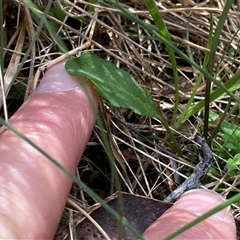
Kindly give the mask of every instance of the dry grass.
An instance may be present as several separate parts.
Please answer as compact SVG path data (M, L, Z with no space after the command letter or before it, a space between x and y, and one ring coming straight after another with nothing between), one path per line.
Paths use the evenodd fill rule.
M143 88L151 92L165 119L170 123L174 102L174 88L172 71L164 44L158 41L144 29L132 22L122 17L118 11L79 0L77 5L68 0L60 1L56 0L54 4L64 11L65 17L59 30L61 37L67 46L69 51L85 43L90 37L91 45L90 50L111 61L131 74ZM136 115L126 109L117 109L105 104L100 106L100 113L103 119L116 162L116 167L122 182L123 191L161 199L165 198L174 187L176 181L183 181L173 177L173 166L170 159L179 163L176 170L182 178L196 165L200 156L198 148L192 139L196 132L201 132L203 124L203 113L200 112L186 122L178 129L174 131L183 151L184 159L177 156L168 149L164 143L167 138L166 132L159 121L145 117ZM4 66L6 93L0 98L5 110L5 116L10 115L34 88L34 75L38 67L49 62L62 54L52 36L44 27L37 38L35 36L39 21L26 6L20 4L14 0L9 1L3 0L5 25L4 32ZM204 55L209 51L206 46L208 37L210 13L212 12L215 26L223 9L224 0L214 1L214 6L210 8L209 1L195 1L191 0L173 1L163 1L158 2L159 9L165 21L175 45L201 66ZM96 125L77 172L78 177L102 197L107 197L115 192L112 175L99 131ZM222 32L216 53L215 66L217 73L217 78L225 82L238 71L240 61L239 56L234 57L225 49L231 41L231 51L238 50L240 35L238 28L240 20L240 8L236 5L232 9ZM222 167L225 163L225 159L220 159L216 156L213 166L217 171L208 173L203 180L203 187L217 191L226 197L231 191L239 192L239 179L231 178ZM199 72L185 61L177 56L180 84L180 101L179 112L183 109ZM133 0L129 1L121 1L123 5L131 10L138 17L148 23L154 24L142 1ZM73 186L69 199L74 200L77 205L87 210L94 200L83 192L77 186ZM228 98L224 97L211 104L211 108L222 114L228 102ZM195 97L196 102L204 97L205 83L203 80ZM79 211L75 206L69 206L66 210L72 209L73 217L77 216ZM32 42L31 51L23 63L22 60L28 47ZM26 87L20 94L16 95L16 85L19 90ZM59 23L59 20L52 16L47 18ZM46 1L34 1L40 5L44 5ZM58 234L63 232L60 225ZM237 215L238 207L234 206Z

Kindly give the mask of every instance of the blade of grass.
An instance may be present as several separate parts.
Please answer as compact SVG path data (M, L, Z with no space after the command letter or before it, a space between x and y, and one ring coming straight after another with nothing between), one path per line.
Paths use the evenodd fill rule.
M186 116L189 111L189 109L192 109L192 105L197 91L200 84L204 75L201 71L198 76L194 85L194 87L191 94L189 99L184 108L182 112L179 116L179 117L175 123L173 127L176 129L177 129L189 118L186 118ZM206 53L204 58L203 63L202 69L206 69L207 63L208 63L209 55L210 54ZM204 101L205 103L205 98Z
M233 35L230 41L227 43L225 51L223 53L216 69L217 69L216 72L218 73L222 65L224 58L227 54L233 47L231 46L233 42L233 41L238 34L239 34L240 28L233 34ZM235 50L234 50L233 61L232 61L230 66L223 75L222 78L223 79L225 78L231 69L231 66L233 66L236 59L239 51L238 51L240 44L240 42L238 42L238 43Z
M4 2L0 1L0 80L1 90L3 101L3 105L4 115L5 119L8 119L8 114L6 106L7 106L6 101L5 93L4 82L4 70L3 68L4 64L3 50L5 46L4 45L4 35L5 37L3 26L4 21L3 16L3 3Z
M39 35L39 34L41 31L43 26L45 25L50 35L54 40L57 45L62 52L64 53L67 51L67 47L64 42L58 34L58 28L59 28L58 24L52 21L49 20L48 21L46 16L49 15L56 15L56 19L58 17L60 21L64 14L61 10L57 5L52 8L52 4L53 0L48 1L48 2L45 8L44 9L43 7L44 11L37 5L30 0L24 0L25 3L32 11L38 18L40 21L40 23L37 31L34 37ZM58 10L58 15L57 13Z
M37 40L46 20L44 17L42 17L37 29L35 34L32 40L29 44L28 48L23 57L18 69L15 74L14 76L14 80L16 78L20 71L23 66L27 60L32 50L32 47L36 40ZM35 13L36 13L36 7L34 3L30 0L23 0L24 3ZM48 15L47 14L49 11L51 7L53 0L49 0L46 6L44 14Z
M211 48L213 44L213 14L211 11L210 16L210 26L208 36L207 48L211 51L205 54L204 61L206 60L206 70L212 75L213 75L212 72L213 62L210 58L210 57L214 57L215 59L215 56L211 49ZM208 134L209 116L209 111L211 87L211 81L208 79L206 79L205 96L205 100L204 117L203 134L206 140L208 141ZM212 6L212 0L210 2L210 6ZM216 46L217 48L217 45Z
M115 159L111 148L110 141L108 138L107 132L104 130L106 129L104 125L103 121L100 115L101 114L97 114L97 118L96 123L99 128L102 141L104 145L104 148L106 152L108 157L111 170L112 174L114 177L114 181L116 189L118 193L117 204L118 202L118 212L120 217L118 226L118 239L119 239L123 238L121 237L123 224L123 215L124 211L123 200L121 185L121 182L115 166Z
M167 28L162 18L160 13L154 0L144 0L145 4L155 23L159 31L163 38L164 38L168 41L171 42L171 39ZM179 90L178 83L178 73L177 64L174 52L167 44L166 46L167 50L172 67L174 78L175 96L175 100L173 113L171 121L171 125L173 125L175 122L177 118L179 101L179 97L178 88Z
M186 110L186 114L182 117L181 122L178 123L179 126L186 121L189 117L193 115L199 111L204 107L205 103L205 99L202 100L193 106L193 107ZM239 83L240 75L240 71L239 71L227 82L224 85L225 88L227 88L232 92L240 88L240 81ZM227 94L220 88L211 93L210 98L210 102L214 101L215 100L221 96ZM235 98L234 100L236 100Z
M30 144L30 145L43 155L64 173L71 178L73 182L74 182L91 196L95 199L111 214L120 222L121 220L121 224L134 234L138 238L143 240L143 238L139 232L134 228L121 216L113 209L102 199L90 188L77 178L72 172L67 169L56 160L53 158L47 153L42 149L23 134L15 128L10 124L0 117L0 124L4 125L23 140Z
M1 64L0 65L2 78L3 76L3 56L4 40L4 36L3 21L4 23L3 16L3 3L4 2L0 1L0 62Z
M239 201L240 199L240 193L237 194L231 198L225 201L221 204L214 208L197 218L191 222L182 227L165 238L163 239L166 240L170 240L182 233L188 229L194 226L200 222L214 214L227 207L234 203Z
M222 13L220 16L218 23L216 27L214 35L211 42L212 43L210 47L209 58L208 67L207 65L207 70L211 75L213 71L214 62L215 58L215 54L217 49L218 44L222 29L223 29L224 25L225 22L228 16L229 10L230 12L231 7L234 2L234 0L227 0L226 3ZM212 14L211 17L211 26L212 24L213 26ZM212 30L212 26L211 27Z
M194 85L194 88L186 105L183 110L174 126L177 130L180 127L183 122L184 117L191 107L192 104L198 88L203 78L204 75L201 71L198 76ZM207 48L209 49L211 48L213 32L212 15L211 13L210 18L210 27L208 37ZM207 52L204 57L202 68L202 69L206 69L209 61L209 52ZM204 101L206 102L210 102L206 100L206 96L205 98ZM211 82L208 80L207 78L207 82ZM205 139L207 139L206 137L205 135ZM206 93L204 94L206 95Z
M208 63L207 68L206 70L212 75L214 63L215 61L215 53L216 53L219 40L225 22L228 16L228 14L234 1L235 0L230 0L226 1L225 6L221 15L220 16L218 23L216 27L215 32L210 45L209 59ZM206 82L205 99L205 105L204 124L204 133L205 139L207 139L208 133L209 110L210 98L210 93L211 83L209 79L208 78ZM210 27L211 30L209 34L211 34L213 29L213 21L212 12L211 14L210 23L211 29ZM211 4L212 6L212 2L211 0Z

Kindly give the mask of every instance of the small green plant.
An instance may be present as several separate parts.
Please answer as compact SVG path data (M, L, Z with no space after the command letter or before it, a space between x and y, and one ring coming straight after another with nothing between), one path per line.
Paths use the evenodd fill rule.
M227 162L226 166L229 171L229 174L234 176L239 174L240 172L239 173L240 159L240 153L236 154L233 158L229 158Z
M227 148L230 155L235 155L239 152L240 136L240 129L233 123L224 122L222 129L223 133L222 131L221 137L226 141L225 148Z
M239 150L240 142L240 129L233 123L224 122L221 131L220 138L217 144L213 144L214 151L218 154L218 156L222 158L227 160L226 167L226 168L231 176L235 176L235 175L239 174L240 158Z

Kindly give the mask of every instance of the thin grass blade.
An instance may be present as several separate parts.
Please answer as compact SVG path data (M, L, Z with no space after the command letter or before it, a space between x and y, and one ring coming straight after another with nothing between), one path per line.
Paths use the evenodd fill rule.
M159 32L162 36L162 37L166 39L166 41L171 42L171 39L167 28L164 22L158 9L155 1L153 0L144 0L145 4L155 23L159 31ZM178 112L179 98L178 88L179 90L178 83L178 75L177 64L174 52L168 45L166 45L167 51L168 52L170 61L172 65L172 68L174 77L175 97L174 109L172 117L171 124L172 126L175 122L177 117Z
M218 22L213 38L210 36L209 40L213 40L208 42L208 47L210 50L209 55L209 59L208 63L207 68L206 70L212 75L214 63L215 63L215 56L220 36L229 12L234 1L235 0L230 0L226 1L225 6L221 15ZM208 127L209 113L210 97L210 93L211 83L209 79L207 79L206 86L205 95L204 124L204 135L206 139L208 135ZM213 30L212 28L213 22L212 13L211 15L211 19L210 24L211 22L211 28L209 29ZM209 34L212 34L211 30Z

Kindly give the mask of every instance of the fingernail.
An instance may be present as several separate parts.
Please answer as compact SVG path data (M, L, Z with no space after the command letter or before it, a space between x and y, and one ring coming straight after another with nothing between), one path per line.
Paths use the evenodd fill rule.
M180 199L175 203L174 208L184 209L187 211L193 212L199 216L205 213L220 204L224 202L225 199L220 195L210 190L199 189L195 189L189 191L182 195ZM211 218L220 219L224 219L228 217L230 213L230 207L227 207L211 216Z
M79 86L79 81L75 78L68 74L65 69L65 60L61 62L56 64L47 70L39 85L36 89L35 91L36 93L47 92L54 92L65 91L73 89Z

